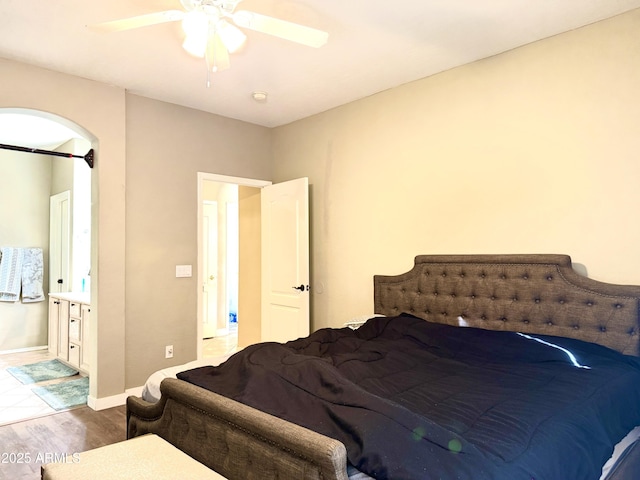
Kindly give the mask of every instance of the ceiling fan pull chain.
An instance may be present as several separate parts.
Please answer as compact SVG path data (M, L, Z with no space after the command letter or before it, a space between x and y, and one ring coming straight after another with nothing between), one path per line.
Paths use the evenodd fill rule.
M207 53L205 56L205 61L207 74L206 79L206 87L210 89L211 83L211 71L209 59L209 55Z

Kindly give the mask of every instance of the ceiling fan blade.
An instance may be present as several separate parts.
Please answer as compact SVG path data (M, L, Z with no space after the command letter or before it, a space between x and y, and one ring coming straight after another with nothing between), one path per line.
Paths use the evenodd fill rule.
M307 46L318 48L326 44L328 37L328 33L320 30L252 12L246 11L238 11L231 15L234 22L241 27L268 34Z
M206 58L207 64L210 70L215 73L230 68L230 62L229 53L222 39L218 33L216 33L210 36L209 42L206 54Z
M99 23L87 26L92 30L103 33L108 33L139 28L158 24L180 20L184 17L184 12L177 10L169 10L122 19Z

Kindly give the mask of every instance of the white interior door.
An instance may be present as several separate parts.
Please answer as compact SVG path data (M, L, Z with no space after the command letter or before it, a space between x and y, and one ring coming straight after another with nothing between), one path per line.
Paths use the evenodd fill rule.
M216 336L218 311L218 206L217 202L210 201L203 204L203 226L202 230L203 234L203 296L202 300L203 314L203 327L202 334L203 338L210 338Z
M283 342L309 335L310 326L309 317L309 229L308 202L308 178L303 178L263 187L261 197L262 257L262 281L261 342L270 341Z
M68 292L71 288L69 275L70 267L70 191L66 191L50 197L50 234L49 257L49 292Z

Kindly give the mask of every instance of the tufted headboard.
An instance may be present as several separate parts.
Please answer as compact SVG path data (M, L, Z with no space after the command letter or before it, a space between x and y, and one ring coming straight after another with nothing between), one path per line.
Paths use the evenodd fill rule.
M495 330L505 330L568 337L598 343L626 354L640 356L640 286L617 285L600 282L577 274L572 267L571 258L566 255L535 254L531 255L423 255L415 257L415 265L409 272L394 276L374 275L374 297L375 313L391 316L406 312L433 322L458 325L460 316L469 326Z

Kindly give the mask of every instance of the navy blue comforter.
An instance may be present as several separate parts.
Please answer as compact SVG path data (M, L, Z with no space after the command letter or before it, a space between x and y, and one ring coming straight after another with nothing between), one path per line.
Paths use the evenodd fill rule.
M598 479L614 445L633 427L640 424L640 360L597 345L564 338L539 336L528 338L515 333L456 327L432 323L408 315L374 318L358 329L321 329L308 337L283 344L265 343L249 346L218 367L204 367L180 373L177 377L344 442L350 464L376 479L571 480Z

